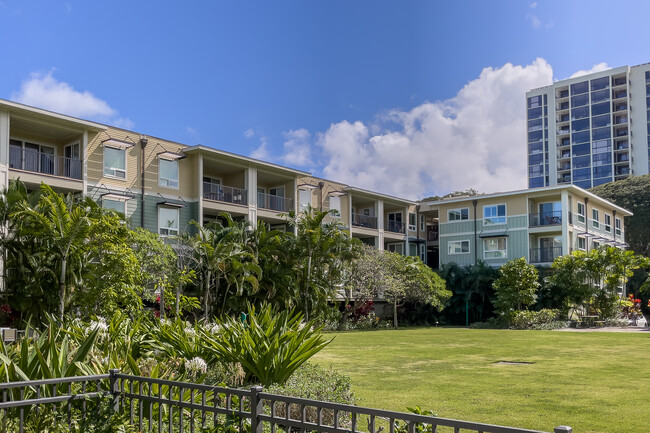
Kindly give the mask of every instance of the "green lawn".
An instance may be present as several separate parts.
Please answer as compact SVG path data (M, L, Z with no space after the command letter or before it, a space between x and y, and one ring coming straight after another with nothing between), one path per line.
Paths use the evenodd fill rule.
M333 333L334 341L314 358L322 366L331 366L351 377L353 388L359 400L357 405L400 411L414 405L433 410L442 417L548 431L559 425L570 425L576 433L604 432L621 433L640 433L650 431L650 405L647 400L650 383L650 333L583 333L548 331L481 330L438 328L412 328L403 330ZM500 361L531 362L525 365L496 364Z

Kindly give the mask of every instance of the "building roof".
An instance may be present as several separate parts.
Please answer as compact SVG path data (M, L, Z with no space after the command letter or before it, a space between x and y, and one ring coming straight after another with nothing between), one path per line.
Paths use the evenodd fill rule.
M417 202L410 200L388 195L363 189L355 187L350 186L343 188L343 192L344 191L352 193L356 195L377 199L378 198L390 202L402 204L407 205L413 205L417 204Z
M97 132L105 130L109 127L100 123L90 121L82 119L27 105L3 99L0 98L0 108L4 108L13 113L43 120L46 120L54 118L60 120L64 123L74 124L76 127L81 126Z

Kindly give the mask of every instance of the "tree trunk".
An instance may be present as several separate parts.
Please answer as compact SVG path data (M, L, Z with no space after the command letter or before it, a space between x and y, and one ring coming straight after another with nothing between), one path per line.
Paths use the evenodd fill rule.
M393 322L394 320L394 328L397 329L398 329L397 310L397 296L395 296L394 299L394 304L393 308L394 316Z
M59 287L59 320L63 320L64 316L65 302L65 278L67 265L67 261L64 257L62 260L60 280Z

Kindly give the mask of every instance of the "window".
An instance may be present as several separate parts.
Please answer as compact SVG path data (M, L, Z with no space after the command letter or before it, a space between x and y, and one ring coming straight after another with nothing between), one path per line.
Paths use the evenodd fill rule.
M409 211L409 225L408 229L411 231L416 231L417 229L417 215L414 213L410 213Z
M425 231L425 217L424 215L420 215L420 231L423 232Z
M106 199L102 198L102 206L104 209L108 209L113 210L119 213L125 214L126 213L125 208L125 203L127 202L120 200L114 200Z
M491 238L483 240L484 252L484 259L507 258L507 240L504 236L499 238Z
M597 241L593 241L592 246L593 249L598 249L600 247L600 243Z
M336 212L335 217L340 217L341 215L341 198L338 196L330 196L329 199L329 209L331 210L335 210Z
M592 209L592 224L593 228L599 228L599 210L595 209Z
M580 203L577 203L577 218L578 222L583 223L585 222L585 205L586 204L578 202Z
M620 236L621 234L621 219L619 218L615 218L615 235Z
M453 209L448 211L448 220L451 221L468 220L469 218L469 208L464 208L460 209Z
M578 246L577 246L579 250L586 250L586 239L582 237L578 237L577 242L578 240Z
M605 214L604 217L605 232L611 233L611 215Z
M409 256L417 256L417 245L413 243L409 243Z
M178 160L168 160L159 158L159 186L170 188L178 188L178 180L179 176L178 169Z
M104 175L106 176L124 179L126 178L126 150L104 146Z
M308 209L311 204L312 192L309 190L299 190L299 212L307 212Z
M483 208L484 224L488 225L491 224L506 224L506 207L505 203L500 205L494 205L484 206Z
M450 255L463 254L470 253L469 240L462 240L460 241L450 241L448 244L448 254Z
M400 254L401 255L403 255L404 247L403 243L393 243L387 245L388 249L388 251Z
M179 209L171 208L159 207L158 221L159 229L159 234L162 236L171 236L178 235L179 231Z
M426 263L426 245L422 244L421 246L420 244L420 258L422 262Z

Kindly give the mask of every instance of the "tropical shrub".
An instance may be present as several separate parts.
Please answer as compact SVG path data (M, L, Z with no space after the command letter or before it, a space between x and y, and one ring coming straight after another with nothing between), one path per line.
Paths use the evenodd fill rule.
M543 309L539 311L533 311L525 310L515 311L510 320L510 327L514 329L533 329L548 324L557 320L559 316L559 310Z
M498 312L508 320L510 320L515 312L521 310L534 304L537 298L536 291L539 286L537 269L532 265L528 264L525 258L520 258L509 261L499 269L499 278L495 281L493 286L495 290L496 296L494 304Z
M294 371L327 345L331 340L327 341L321 333L322 327L312 328L314 322L302 323L303 315L293 310L280 311L267 304L257 311L254 306L249 308L247 321L225 317L219 324L222 330L213 338L206 338L204 344L211 344L223 361L241 364L246 374L246 382L257 381L265 386L277 383L284 383Z

